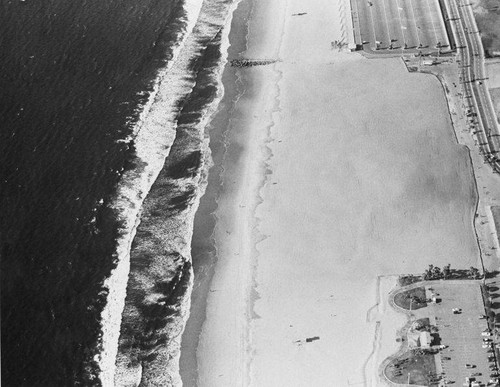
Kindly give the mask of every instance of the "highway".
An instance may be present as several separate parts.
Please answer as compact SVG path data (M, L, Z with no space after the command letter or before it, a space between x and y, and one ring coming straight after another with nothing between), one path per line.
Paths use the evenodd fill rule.
M487 161L491 164L495 171L500 173L500 159L498 153L500 149L500 135L496 116L485 80L484 55L481 40L470 4L463 0L457 0L457 4L452 0L450 0L455 17L455 32L458 50L460 55L461 79L463 87L463 97L471 127L483 154Z

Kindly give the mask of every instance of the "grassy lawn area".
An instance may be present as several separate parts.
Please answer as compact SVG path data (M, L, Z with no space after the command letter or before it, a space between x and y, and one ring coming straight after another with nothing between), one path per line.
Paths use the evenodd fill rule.
M420 350L413 350L407 352L400 357L392 361L385 369L385 375L391 382L401 384L407 384L409 377L410 384L431 386L432 385L436 385L435 379L429 375L435 375L436 371L434 355Z
M401 287L405 286L410 285L417 282L422 281L422 280L421 276L413 275L409 274L411 275L403 275L398 278L399 284Z
M427 306L426 300L425 287L418 287L413 289L401 292L395 295L394 300L395 304L402 308L409 310L414 310L422 308Z

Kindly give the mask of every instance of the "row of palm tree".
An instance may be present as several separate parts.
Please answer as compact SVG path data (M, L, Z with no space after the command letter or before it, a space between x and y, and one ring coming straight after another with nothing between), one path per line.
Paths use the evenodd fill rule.
M442 270L438 267L431 264L428 269L425 270L422 276L422 280L434 280L456 278L463 278L478 279L482 278L480 271L476 268L472 266L467 270L452 270L450 264L444 266Z
M399 280L401 286L405 286L424 280L438 280L445 279L443 280L454 279L479 279L483 278L483 276L480 271L480 270L472 266L468 269L452 269L450 264L445 265L442 269L439 267L430 264L421 276L409 274L407 275L402 275ZM486 270L484 274L488 274Z

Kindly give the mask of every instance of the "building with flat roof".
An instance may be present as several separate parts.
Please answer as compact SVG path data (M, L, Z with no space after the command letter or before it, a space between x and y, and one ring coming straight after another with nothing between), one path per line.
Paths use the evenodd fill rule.
M429 331L424 331L420 333L419 338L419 346L422 348L429 348L431 345L432 341L432 337Z

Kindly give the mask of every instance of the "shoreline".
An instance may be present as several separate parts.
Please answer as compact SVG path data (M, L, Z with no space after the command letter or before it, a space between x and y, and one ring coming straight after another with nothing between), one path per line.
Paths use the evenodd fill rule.
M214 3L204 2L192 33L186 39L184 49L172 69L167 84L152 106L153 114L148 115L154 126L165 128L169 124L175 128L175 137L168 156L143 206L142 223L138 229L139 235L132 250L131 266L120 337L115 384L120 385L156 384L161 385L177 385L181 383L179 368L181 339L189 314L193 275L191 259L191 245L194 217L205 188L210 156L205 128L216 110L221 97L220 79L225 59L222 52L225 38L219 31L225 23L232 4L228 2Z
M231 58L239 56L246 48L246 32L243 37L240 31L235 33L234 28L242 28L237 25L248 16L245 10L241 11L244 15L239 15L239 7L246 4L249 0L242 0L233 5L224 28L231 28L226 35L225 42L221 47L226 63L222 72L221 85L223 96L219 103L219 107L206 127L205 134L209 139L211 165L208 171L207 186L204 194L200 200L200 204L195 216L193 237L191 242L194 276L194 283L191 298L190 316L187 321L181 342L180 375L184 386L195 386L197 378L197 362L196 355L201 328L205 319L206 307L206 301L209 291L209 286L214 273L217 256L215 243L213 236L217 221L215 213L217 209L220 194L223 189L221 176L224 172L222 165L226 157L228 123L232 108L242 92L239 88L235 71L228 62Z
M267 133L251 131L249 117L256 118L263 127L270 127L272 123L266 110L269 100L274 97L274 81L268 86L269 73L274 74L274 65L250 68L229 68L236 73L237 82L244 91L239 97L230 118L225 163L223 167L223 183L215 215L217 219L214 235L218 257L207 299L207 317L204 322L197 350L198 366L198 385L214 385L238 383L240 378L246 383L250 383L250 361L252 351L249 325L254 315L251 301L253 292L252 267L254 263L250 257L255 255L254 215L255 209L260 202L258 192L264 183L262 179L266 169L265 161L268 156L260 144L266 139ZM238 329L225 332L212 332L207 336L207 326L212 323L211 315L219 308L210 301L216 295L228 292L233 294L235 299L231 306L224 306L229 324L238 326ZM212 380L218 372L211 367L210 352L214 341L223 341L232 347L221 356L230 364L232 376L219 377L216 381ZM255 51L255 46L247 46L245 51L240 54L246 58L273 58L278 55L273 42L266 50ZM249 23L247 36L251 36L257 22L255 18L274 14L266 11L271 7L261 3L257 9L254 2ZM233 278L229 289L220 289L214 284L227 270L227 264L239 266ZM234 234L245 235L237 245L223 241ZM260 109L251 105L253 101L261 101ZM246 176L244 186L240 186L241 176Z
M118 343L123 310L125 305L126 291L130 268L130 251L140 220L142 204L163 166L175 137L174 133L167 133L163 130L151 131L150 127L145 127L154 104L168 73L175 64L189 35L191 34L202 7L202 1L196 0L187 0L185 4L185 30L173 49L173 55L166 67L159 72L152 91L145 105L141 107L142 111L136 124L136 131L128 140L134 144L136 154L134 162L137 166L123 175L116 194L116 198L111 205L125 225L122 229L122 237L117 241L116 256L117 264L108 277L104 282L103 288L108 291L107 302L101 313L101 351L95 356L101 371L99 378L103 386L113 386L116 369L116 362L118 351ZM157 137L163 137L163 142L158 142Z

